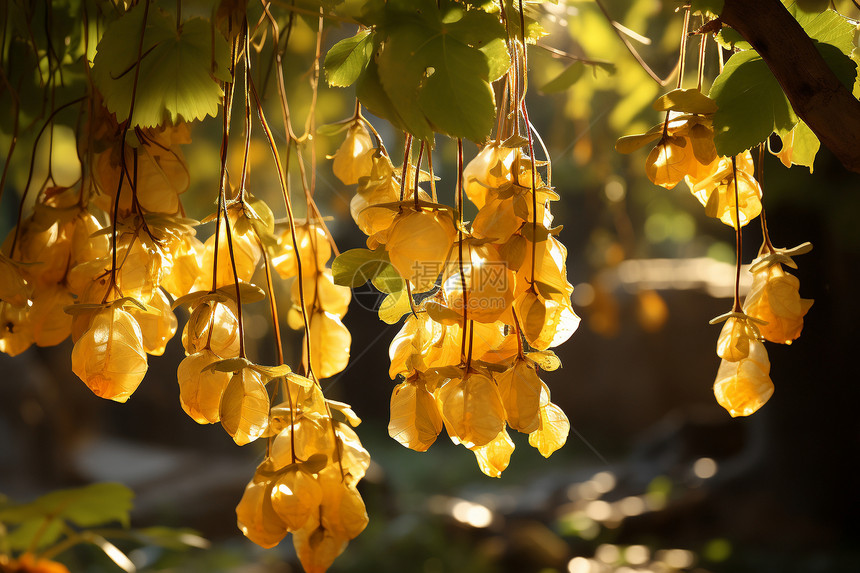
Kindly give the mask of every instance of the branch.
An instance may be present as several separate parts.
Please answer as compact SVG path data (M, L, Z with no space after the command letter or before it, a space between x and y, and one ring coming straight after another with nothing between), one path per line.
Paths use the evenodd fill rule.
M826 63L806 33L779 0L725 0L720 20L736 30L762 57L781 86L795 111L821 141L841 162L846 169L860 173L860 103L842 84Z

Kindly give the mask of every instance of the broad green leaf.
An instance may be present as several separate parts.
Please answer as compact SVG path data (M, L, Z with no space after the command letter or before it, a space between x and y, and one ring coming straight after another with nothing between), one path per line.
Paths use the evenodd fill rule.
M663 95L654 102L653 107L656 111L672 111L696 114L705 114L714 113L717 109L716 103L711 99L703 94L697 89L683 89L679 88L671 91Z
M38 534L39 538L35 545L35 549L40 549L50 546L58 540L62 532L62 522L59 520L51 520L46 523L47 517L40 517L25 521L15 528L6 538L6 542L12 551L27 551L33 544Z
M128 117L136 75L137 79L132 126L150 127L168 122L194 121L210 115L216 116L223 92L218 80L229 80L229 48L224 38L205 20L197 18L184 22L178 30L172 17L154 6L149 7L139 66L138 49L146 3L142 2L108 26L98 46L92 69L93 81L103 96L107 108L116 114L118 121L125 121Z
M389 121L396 128L403 131L408 130L407 124L399 114L381 82L379 75L379 68L375 60L371 60L356 84L356 95L362 105L375 115Z
M367 249L354 249L341 253L332 263L332 271L335 284L356 288L377 276L386 266L390 266L387 253L382 249L371 251Z
M405 281L394 267L390 263L383 266L377 275L372 279L372 283L376 288L382 292L390 294L396 294L405 291L406 285Z
M726 64L723 71L713 83L709 95L717 104L718 108L713 119L715 135L714 141L718 154L725 156L736 155L762 142L774 131L782 130L789 131L797 121L797 117L778 83L761 57L753 50L735 53Z
M373 49L373 38L369 31L362 31L354 36L340 41L329 50L325 57L324 66L328 83L333 86L344 87L351 85L358 79L370 60Z
M53 491L30 503L4 508L0 513L0 521L7 523L19 523L48 516L66 520L82 527L90 527L116 521L128 527L129 515L132 505L133 492L124 485L117 483L100 483L80 488Z
M811 173L813 170L813 165L815 157L820 147L820 143L817 137L803 121L799 121L789 134L781 136L784 148L778 155L781 161L788 167L792 165L800 165L808 167ZM787 146L790 146L790 152Z
M819 42L833 45L847 56L851 55L854 45L855 26L846 18L833 10L828 9L823 11L806 11L802 2L792 2L786 3L788 10L798 21L810 38Z
M556 93L565 91L578 81L582 77L585 66L582 62L575 62L564 69L560 74L540 88L540 91L544 93Z
M511 62L506 43L506 31L498 17L481 10L473 10L465 11L458 7L449 10L443 15L442 20L445 29L451 33L456 39L472 47L480 50L486 56L489 70L489 81L495 81L500 78L508 71Z

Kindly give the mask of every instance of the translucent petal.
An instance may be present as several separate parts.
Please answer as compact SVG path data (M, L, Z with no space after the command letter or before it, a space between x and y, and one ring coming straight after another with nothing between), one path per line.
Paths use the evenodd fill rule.
M714 392L718 403L728 411L732 417L748 416L754 413L766 403L773 393L774 387L769 376L770 365L764 345L757 341L751 341L749 356L736 362L722 360L714 384Z
M508 433L504 428L494 440L483 446L474 449L478 464L482 472L489 477L501 477L502 472L506 469L509 464L511 456L515 448L515 446Z
M232 375L223 393L220 406L220 419L222 426L238 445L244 445L255 440L263 435L268 427L269 415L269 396L259 374L251 368L245 368Z
M205 349L188 356L180 362L177 372L180 394L180 403L184 411L199 424L215 423L220 421L220 407L222 395L231 377L230 373L217 371L212 369L202 370L206 367L221 359L210 350Z
M307 522L309 517L318 511L322 498L322 488L314 476L297 468L292 468L282 472L275 481L271 496L271 503L274 510L291 532L299 529Z
M142 335L139 325L128 312L116 307L111 307L97 313L93 318L90 327L75 344L72 353L72 370L97 396L119 402L126 402L143 379L147 370L147 357L143 348Z
M390 407L391 414L388 429L389 435L394 439L406 447L418 451L426 451L435 441L443 426L440 412L434 396L421 384L413 382L403 382L395 387L392 393Z

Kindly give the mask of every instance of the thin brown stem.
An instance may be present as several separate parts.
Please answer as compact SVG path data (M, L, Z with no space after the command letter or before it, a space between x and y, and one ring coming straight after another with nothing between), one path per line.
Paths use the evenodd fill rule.
M463 228L464 223L463 218L464 187L463 176L463 152L462 139L458 137L456 202L458 211L458 262L462 293L463 315L461 346L461 359L466 361L466 339L468 324L468 293L464 268L464 262L463 243L464 239ZM470 263L470 271L472 271L472 267Z
M400 202L405 201L405 196L406 180L408 176L408 171L413 137L411 133L406 133L405 136L404 155L400 179Z
M421 164L423 157L425 146L425 142L421 141L416 167L415 179L414 186L414 206L416 211L420 210L419 203L419 182L421 170Z
M734 290L734 299L733 312L742 312L740 300L740 277L742 261L742 234L739 211L739 197L737 181L737 177L736 156L732 156L733 181L735 201L735 218L736 242L736 272Z

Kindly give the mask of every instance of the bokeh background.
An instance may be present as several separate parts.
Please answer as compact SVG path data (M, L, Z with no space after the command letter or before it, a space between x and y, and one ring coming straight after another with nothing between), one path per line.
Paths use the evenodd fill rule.
M553 184L563 199L552 207L568 252L568 278L575 286L574 307L583 319L579 331L557 351L564 368L545 375L554 399L570 417L572 430L566 446L545 460L519 434L509 469L498 480L481 475L470 452L452 445L443 435L426 454L406 450L388 437L386 427L392 382L387 375L388 345L397 331L355 300L344 320L353 335L351 366L322 385L328 397L350 403L363 421L357 431L374 462L360 486L372 522L333 565L335 572L552 572L593 573L613 571L822 572L856 571L860 556L858 477L860 378L857 373L860 261L860 181L822 148L812 174L800 166L787 170L770 154L765 161L764 201L773 243L787 248L811 240L815 250L797 259L802 297L815 299L800 339L790 346L768 345L776 393L763 409L748 419L731 419L712 397L718 328L707 320L730 309L734 256L733 230L705 216L699 203L681 185L670 191L653 186L644 176L645 150L623 157L612 150L617 136L641 132L660 120L649 104L663 91L631 58L594 2L565 2L546 7L545 22L551 34L541 42L572 55L610 61L614 66L588 67L570 90L546 94L539 90L571 62L538 46L530 48L530 114L552 157ZM260 572L299 571L289 539L271 551L255 547L236 530L234 508L264 451L263 443L238 448L219 427L198 426L180 410L175 370L184 353L177 339L162 357L151 357L148 376L127 405L97 399L70 371L70 341L54 348L32 348L18 358L0 357L0 493L23 502L53 489L101 481L121 481L136 492L133 526L162 525L194 528L213 543L210 549L181 552L129 547L140 570ZM605 2L610 15L651 42L635 46L658 75L669 76L675 64L680 22L674 1ZM219 119L192 125L193 142L185 152L194 185L182 199L189 215L200 220L212 211L217 187ZM364 238L348 216L351 190L334 178L325 156L341 143L339 135L317 137L317 197L342 250L363 246ZM315 40L310 20L298 19L285 65L297 79L288 86L295 117L305 117L310 94L306 76ZM263 136L255 125L250 189L277 206L278 188ZM13 226L30 148L25 136L0 211L3 236ZM264 308L249 307L247 331L252 355L264 363L275 358ZM353 92L321 87L317 121L327 124L352 114ZM434 157L442 201L453 202L455 143L440 139ZM63 556L73 571L117 571L100 552L81 549ZM54 167L72 163L71 130L56 130ZM762 237L756 221L744 231L744 262L754 259ZM382 121L374 121L395 158L402 155L403 138ZM327 29L326 46L355 31L344 24ZM298 362L299 336L287 332L288 363ZM709 44L705 87L716 74L714 43ZM45 172L48 154L40 149L36 168ZM859 11L848 1L837 6L855 18ZM271 85L270 117L279 117ZM233 132L242 131L240 112Z

